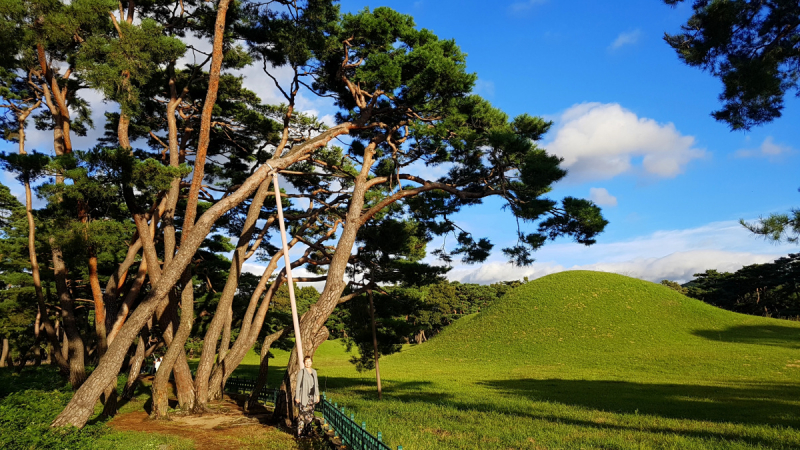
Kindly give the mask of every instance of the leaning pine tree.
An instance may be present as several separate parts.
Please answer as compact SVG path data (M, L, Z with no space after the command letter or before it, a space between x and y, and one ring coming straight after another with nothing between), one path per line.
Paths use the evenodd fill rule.
M305 353L311 356L328 335L324 324L336 306L368 290L369 286L347 290L344 274L359 258L352 250L361 229L389 210L395 217L414 216L429 235L456 234L458 246L440 257L460 256L468 264L485 260L492 244L460 231L449 217L489 196L501 197L519 222L533 224L534 232L519 231L518 245L503 250L517 264L530 264L532 252L548 240L567 235L588 246L607 224L597 207L589 201L569 197L557 202L545 197L553 183L565 175L559 160L535 145L551 124L527 114L511 119L471 92L476 76L466 71L465 56L453 41L439 39L429 31L416 29L411 18L383 7L341 17L329 1L295 2L276 11L270 5L218 1L212 21L187 20L199 14L211 18L207 5L189 3L186 21L160 1L138 8L131 2L127 12L148 15L162 25L133 20L123 26L122 13L106 36L86 41L86 59L109 51L120 56L115 71L92 79L92 64L84 58L81 67L90 83L118 83L105 95L122 104L160 79L165 83L152 97L164 96L167 113L153 114L137 105L146 103L144 95L117 117L118 148L99 153L110 181L118 186L137 229L128 255L142 254L138 279L149 278L149 288L131 302L101 361L52 425L85 425L97 401L114 381L133 342L156 315L166 315L163 328L172 328L166 357L157 377L168 377L170 370L185 359L182 346L192 327L195 256L221 221L238 236L228 276L204 338L204 347L193 385L178 393L184 408L202 411L209 400L219 397L225 382L258 338L273 295L286 278L278 268L282 252L265 245L276 222L271 174L279 172L297 193L280 195L287 209L291 247L299 249L291 265L305 265L324 275L326 285L319 298L301 318L300 331ZM126 69L124 56L132 54L135 34L159 33L177 40L183 35L173 30L199 23L214 23L204 34L213 37L210 60L181 72L175 66L182 47L160 53L149 73L138 73L139 66ZM262 61L266 79L274 80L287 100L284 105L244 107L246 99L234 103L225 118L218 115L225 98L225 66ZM236 340L231 343L232 304L243 262L258 253L269 262L247 305ZM294 110L300 92L333 98L340 109L334 126L326 127ZM154 147L163 146L162 158L143 159L124 138L139 132ZM436 180L423 177L426 166L449 167L448 173ZM280 65L292 69L288 85L282 85L271 71ZM282 390L290 390L298 364L292 355ZM290 417L291 404L283 395L276 412ZM347 149L327 146L332 139L348 135ZM232 44L233 35L248 41L248 53ZM181 164L194 164L193 173L188 177ZM130 265L114 272L121 281ZM248 139L261 129L263 140ZM221 147L225 155L210 156ZM128 290L130 283L115 283ZM212 186L221 194L209 194Z

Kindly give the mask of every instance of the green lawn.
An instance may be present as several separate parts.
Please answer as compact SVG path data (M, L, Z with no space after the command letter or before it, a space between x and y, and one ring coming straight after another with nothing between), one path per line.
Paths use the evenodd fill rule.
M356 421L366 421L370 431L382 431L386 442L406 449L559 449L639 449L656 448L693 449L800 448L800 323L747 316L724 311L683 296L663 286L613 274L577 271L556 274L528 283L477 315L465 317L425 344L406 347L401 353L381 359L385 400L376 400L374 373L357 374L339 342L327 341L316 354L315 364L329 397L356 414ZM277 384L288 354L277 350L269 385ZM238 372L243 376L255 376L258 358L252 354Z

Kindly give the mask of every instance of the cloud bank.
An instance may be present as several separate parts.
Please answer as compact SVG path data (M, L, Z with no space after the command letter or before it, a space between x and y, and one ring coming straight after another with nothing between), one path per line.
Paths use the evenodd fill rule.
M734 157L739 158L765 158L774 163L779 161L784 156L794 153L794 149L787 145L779 144L775 143L772 136L768 136L757 149L742 149L738 150L734 153Z
M652 119L642 118L618 104L585 103L572 106L556 120L555 133L550 141L544 144L549 152L564 158L563 166L570 170L566 179L574 183L592 180L607 180L623 174L634 173L646 178L672 178L683 172L690 161L704 156L706 152L697 148L694 137L682 135L672 123L661 124Z
M657 282L663 279L669 279L683 283L693 278L695 274L711 269L729 272L735 271L746 265L770 262L795 250L797 246L772 244L755 238L737 222L727 221L713 223L700 227L682 230L666 230L624 241L601 243L588 247L572 243L563 243L548 244L536 254L537 262L528 267L515 267L498 257L480 266L458 265L448 274L448 278L468 283L490 284L494 282L521 279L526 276L531 279L566 270L591 270L618 273L637 278Z

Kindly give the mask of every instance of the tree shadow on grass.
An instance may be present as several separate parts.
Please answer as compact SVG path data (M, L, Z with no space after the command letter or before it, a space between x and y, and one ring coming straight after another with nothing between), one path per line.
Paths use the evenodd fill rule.
M800 385L788 383L763 383L741 384L734 386L683 385L677 384L651 384L611 381L562 380L558 379L540 380L523 379L511 380L484 381L479 383L504 394L521 395L535 401L552 401L565 404L581 406L603 411L622 413L645 414L678 419L755 424L781 425L800 429Z
M531 401L552 402L620 414L644 414L657 417L728 423L781 426L800 429L800 384L784 383L754 383L723 387L703 385L651 384L611 381L521 379L517 380L490 380L476 382L497 392L498 396L520 396ZM796 433L774 434L774 438L745 430L737 431L726 427L699 429L682 429L681 425L665 425L653 420L644 420L652 425L606 423L563 416L549 408L533 408L513 403L488 401L479 397L460 402L454 394L437 390L434 383L426 380L402 381L383 379L383 391L385 399L441 407L478 414L489 412L554 423L603 430L618 430L622 432L639 432L681 436L695 439L733 441L769 448L800 448L800 442ZM330 401L339 402L337 391L346 390L348 397L357 397L364 400L377 400L375 381L367 378L330 377L327 381L327 394ZM339 406L348 406L346 398Z
M736 387L725 387L694 385L652 384L606 381L561 380L557 379L545 380L522 379L487 381L477 383L495 389L501 395L523 396L533 401L554 402L607 412L627 414L644 414L657 417L728 423L781 426L800 429L800 405L783 399L797 399L800 395L800 385L779 383L743 385ZM453 395L420 391L405 391L401 383L386 397L408 403L417 402L479 414L484 412L501 414L564 425L570 425L601 430L618 430L622 432L640 432L679 436L714 441L741 442L749 445L770 448L800 448L800 440L795 433L767 433L763 435L757 431L733 430L729 427L690 429L682 429L681 425L660 423L656 420L645 419L643 423L619 424L566 417L549 408L545 409L482 401L479 397L472 401L457 401Z
M785 326L781 325L740 325L730 327L724 330L696 330L691 333L694 335L715 341L742 343L774 346L792 349L800 349L800 329L796 327Z

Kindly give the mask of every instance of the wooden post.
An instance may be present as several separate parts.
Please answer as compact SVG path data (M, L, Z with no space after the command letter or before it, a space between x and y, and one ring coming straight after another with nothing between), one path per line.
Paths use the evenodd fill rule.
M377 385L378 397L380 401L382 398L382 392L380 372L379 365L379 358L378 345L376 331L375 312L373 298L373 292L371 288L368 292L369 297L370 309L371 325L373 341Z
M303 368L304 355L301 337L297 310L291 268L291 259L290 259L281 200L280 190L278 180L278 174L276 170L273 174L273 183L276 201L278 216L278 220L281 236L283 248L283 253L289 293L298 357L298 361L301 369Z

